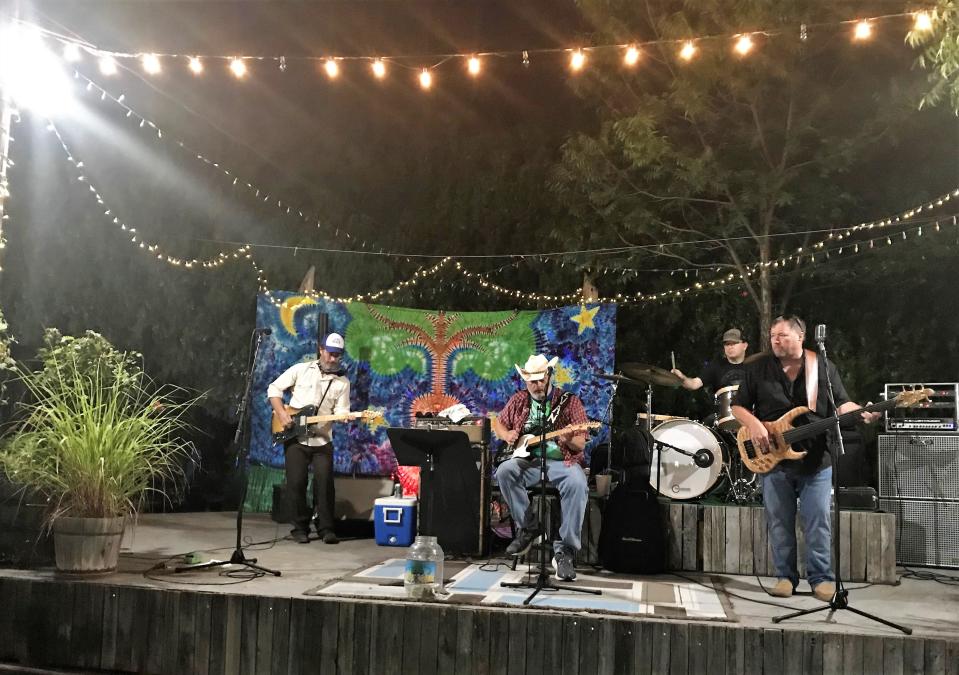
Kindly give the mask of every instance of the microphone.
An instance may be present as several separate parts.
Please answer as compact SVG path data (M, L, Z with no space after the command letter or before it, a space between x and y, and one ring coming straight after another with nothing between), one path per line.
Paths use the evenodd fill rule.
M825 341L827 332L827 328L825 324L818 324L815 328L815 341L820 343Z
M272 329L268 327L263 327L259 328L255 328L254 333L258 333L264 335L269 335L272 333Z
M708 449L698 449L693 456L693 460L696 465L701 468L706 468L712 465L714 461L714 456Z

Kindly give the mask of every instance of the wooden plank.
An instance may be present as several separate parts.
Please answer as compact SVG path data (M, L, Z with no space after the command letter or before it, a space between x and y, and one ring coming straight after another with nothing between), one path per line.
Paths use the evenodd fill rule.
M891 637L885 637L882 642L883 656L882 669L883 675L903 675L904 671L904 640L900 637L893 636Z
M349 601L336 602L336 653L333 670L339 675L349 675L354 671L353 650L353 633L356 603ZM424 641L428 641L431 636L423 628L422 623L423 617L419 616L416 622L424 637ZM414 653L413 660L419 670L418 657ZM329 615L324 612L324 621Z
M271 668L273 660L274 605L275 599L268 596L256 597L256 621L254 642L255 648L255 664L256 672L265 672Z
M580 633L579 628L580 617L567 615L563 617L563 631L564 641L562 647L562 662L561 675L578 675L580 671L579 666ZM515 671L498 671L501 672L517 672ZM519 672L525 673L525 670Z
M712 551L715 545L715 539L714 518L713 511L722 507L711 506L702 506L702 513L703 517L702 532L702 568L704 572L709 572L718 571L713 569L713 556Z
M744 675L762 675L763 671L764 657L764 638L762 629L754 628L744 629Z
M565 637L563 633L564 622L562 615L542 614L543 631L545 636L545 648L543 654L543 673L560 673L562 666L562 651ZM496 674L503 672L493 667L491 662L490 672ZM495 652L497 644L491 635L491 647ZM629 622L616 622L620 624Z
M867 674L883 672L883 637L873 636L865 636L863 639L863 653L862 666L863 672Z
M670 662L670 631L668 623L658 622L652 624L652 630L651 653L652 657L651 666L651 672L657 674L661 674L669 672Z
M174 591L159 591L151 589L146 591L140 599L143 603L136 608L137 613L142 615L149 623L142 645L143 653L141 670L149 673L172 672L175 665L175 660L171 662L171 670L165 670L164 663L165 654L174 651L166 648L165 641L156 637L171 635L166 632L168 628L167 605L172 604Z
M457 675L465 675L472 672L472 641L473 629L472 624L476 613L475 610L464 610L459 611L457 617L456 664L456 671Z
M507 659L507 672L525 673L527 646L528 612L515 612L509 614L508 620Z
M765 513L763 507L749 507L752 522L751 524L753 545L753 569L752 574L761 576L767 574L767 537L765 519Z
M687 670L691 673L700 674L706 672L709 654L709 647L708 626L704 623L694 623L689 625L688 642L688 653Z
M16 626L14 619L17 609L17 598L19 583L16 578L0 577L0 599L4 606L0 610L0 636L4 637L0 641L0 662L9 662L14 660L14 653L13 644L19 641L16 636L19 632L19 626Z
M117 638L118 631L117 620L119 609L119 601L117 588L113 586L104 587L101 627L102 639L100 653L99 668L103 670L116 670Z
M668 508L669 518L669 527L668 548L667 569L672 570L683 570L682 561L682 531L683 527L682 516L682 504L670 503Z
M21 663L29 663L28 646L29 640L26 636L37 627L38 618L32 610L34 591L38 584L31 580L23 579L16 582L17 593L14 608L14 617L10 625L16 632L20 638L13 641L11 652L13 661Z
M879 582L883 583L892 584L896 582L896 552L895 545L896 529L895 514L889 513L876 514L880 521L880 562L881 570Z
M727 546L726 533L727 509L724 507L717 509L715 523L717 535L714 540L715 546L713 553L714 557L714 567L717 572L723 573L726 569L726 550Z
M69 585L74 587L73 619L66 644L68 653L61 655L59 660L61 664L79 668L99 668L103 638L103 611L105 588L97 583L78 583Z
M489 667L490 633L490 610L474 610L475 614L472 621L472 635L470 639L473 652L471 672L477 675L489 675L491 671Z
M382 605L378 621L377 632L379 638L378 643L374 645L374 651L371 659L384 675L399 675L402 670L402 663L407 653L403 644L404 628L404 608L396 604ZM463 675L468 672L469 664L467 660L465 671L458 652L456 673ZM457 622L461 621L468 612L457 612ZM460 646L457 642L457 651Z
M842 672L843 664L843 648L842 635L835 633L824 633L823 638L823 673L838 673Z
M785 671L784 658L783 630L777 629L764 629L762 635L763 669L768 673L781 673Z
M877 583L881 581L882 577L882 553L881 530L881 522L878 514L874 513L866 513L867 531L866 578L867 582Z
M177 601L177 632L170 635L177 641L176 653L177 657L177 672L184 673L194 673L198 671L195 647L196 623L196 612L197 594L190 592L181 592Z
M226 598L224 610L225 627L223 649L223 666L225 675L232 675L239 672L241 659L241 645L242 613L243 605L242 596L231 595Z
M946 671L946 665L945 661L946 653L945 642L941 639L925 639L925 651L924 666L925 672L929 675L945 675Z
M612 657L614 673L635 673L636 649L638 642L635 637L635 632L639 631L639 624L632 621L616 621L612 623L613 635ZM557 659L555 664L548 662L544 664L550 669L545 672L558 672L561 661ZM562 626L561 624L554 628L554 632L559 636ZM548 647L547 656L551 653Z
M439 613L440 607L434 604L426 604L423 609L419 623L422 631L419 654L419 672L424 675L430 675L437 672L437 652L438 648L437 641ZM482 642L474 642L474 650L480 650L488 643L488 639Z
M823 673L823 656L822 633L810 631L802 632L803 638L803 672L808 673Z
M370 650L374 635L374 628L372 622L372 604L367 602L356 602L351 629L353 635L352 644L346 647L352 649L353 672L362 675L370 673L375 671L370 658ZM433 665L435 670L436 659L435 652L437 645L437 638L439 612L431 612L436 616L430 633L435 637L431 641L434 646L434 652ZM277 612L275 616L275 621L281 615ZM424 632L431 629L424 626ZM340 637L342 645L342 632Z
M795 630L784 630L783 635L783 652L784 668L782 672L786 675L800 675L804 672L803 665L803 636L802 632Z
M748 507L736 507L739 519L740 545L738 574L749 575L753 574L753 549L752 526L752 510Z
M238 672L242 675L256 675L257 671L257 636L260 600L259 596L241 596L241 603L239 659L239 668Z
M313 633L320 642L320 653L319 660L315 662L319 664L330 672L335 672L335 665L340 657L338 652L339 640L339 602L332 600L318 601L318 613L314 617L313 621L320 620L320 629Z
M839 540L840 568L842 580L850 580L851 560L850 555L851 529L851 523L850 512L846 511L840 511L840 532L841 536Z
M265 662L266 655L264 651L258 650L258 662L263 670L267 669L272 673L288 673L290 657L289 646L291 631L290 613L292 600L288 598L272 597L271 601L272 607L272 618L270 622L270 629L267 634L266 626L261 622L258 626L258 642L261 638L261 634L270 641L270 660Z
M729 675L742 673L745 667L744 642L745 640L744 629L739 627L729 627L726 632L726 659L725 670Z
M162 591L162 625L161 632L152 638L162 643L162 656L161 660L163 672L178 672L179 648L179 608L181 596L188 592L178 590Z
M688 667L688 636L689 628L688 624L676 622L669 624L670 628L669 649L669 671L671 675L686 675Z
M946 675L959 675L959 641L952 639L946 643L946 653L945 657L946 663Z
M195 630L194 640L195 670L196 675L209 675L211 646L212 593L199 593L196 600L194 624Z
M226 675L227 612L227 596L222 594L213 594L210 599L210 618L208 675Z
M579 622L579 672L584 673L595 673L598 666L598 639L597 628L598 620L584 617Z
M696 504L683 504L682 509L683 526L682 545L682 570L697 571L702 569L700 556L698 548L699 530L699 515L700 507Z
M842 636L843 650L843 675L861 675L863 672L863 650L864 644L862 635L845 634Z
M904 641L904 672L908 675L921 675L925 672L924 661L924 640L915 638L906 638Z
M708 631L708 654L705 672L709 675L726 675L726 639L727 631L725 626L719 625L709 625L707 629ZM733 675L740 675L736 673Z
M437 673L456 673L456 658L457 610L451 607L444 607L440 612L438 623L437 648ZM379 662L371 658L371 673L373 673ZM372 635L373 644L377 644L376 635ZM377 607L373 606L375 615Z
M488 658L490 665L490 672L499 673L507 672L509 660L509 641L510 619L509 612L489 612L489 626L490 642L488 654ZM438 668L438 672L444 672L442 668Z
M732 574L738 574L739 570L740 538L740 521L737 513L731 509L725 509L725 553L722 570L723 573Z
M850 512L850 575L848 580L856 582L865 581L866 577L866 531L865 514L861 512Z
M527 618L525 635L526 643L526 650L525 669L520 672L544 672L544 662L545 642L543 614L535 613L530 613Z

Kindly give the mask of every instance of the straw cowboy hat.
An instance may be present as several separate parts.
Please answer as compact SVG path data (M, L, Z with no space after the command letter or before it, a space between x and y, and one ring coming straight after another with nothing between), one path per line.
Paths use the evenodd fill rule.
M548 360L543 354L537 354L529 357L525 365L521 368L518 364L514 364L517 371L525 382L542 380L546 376L548 371L553 368L558 361L558 356Z

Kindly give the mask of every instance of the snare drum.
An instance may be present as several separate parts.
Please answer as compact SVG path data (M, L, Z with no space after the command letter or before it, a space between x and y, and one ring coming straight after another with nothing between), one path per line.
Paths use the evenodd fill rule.
M715 410L715 426L721 429L735 434L742 425L733 415L731 409L733 399L740 385L736 384L722 388L716 391L714 398Z
M668 447L653 443L650 484L662 494L676 500L694 499L707 493L719 483L724 465L723 449L720 439L710 428L691 420L677 419L663 422L652 430L653 439L691 453L686 455ZM691 455L703 448L712 454L713 461L709 467L700 467L695 464ZM659 464L659 451L662 450L662 462ZM658 487L656 473L657 465L659 469Z

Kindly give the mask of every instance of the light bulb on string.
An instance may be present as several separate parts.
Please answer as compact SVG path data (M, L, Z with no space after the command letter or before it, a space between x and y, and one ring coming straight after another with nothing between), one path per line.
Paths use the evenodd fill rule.
M481 68L481 63L479 58L475 56L471 56L468 61L467 67L469 74L473 76L477 76L480 72Z
M154 75L159 74L162 69L161 63L159 57L155 54L144 54L141 58L141 64L144 70L147 74Z
M63 59L69 63L74 63L80 61L82 57L80 46L73 42L65 42L63 50Z
M749 35L741 35L736 41L734 47L734 51L741 56L746 56L751 52L754 46L754 43L752 39Z
M928 31L932 30L933 26L932 18L928 12L922 11L916 13L915 16L913 30L918 31Z
M247 67L243 59L239 57L235 57L231 59L229 67L232 73L236 78L241 79L247 75Z
M335 60L331 58L325 61L324 65L324 69L327 75L330 79L334 79L338 76L339 72L339 67Z
M853 36L855 40L860 41L869 39L872 35L872 27L870 22L865 20L856 22L854 29Z
M681 49L679 53L680 58L687 62L691 60L695 55L697 51L697 47L695 45L692 41L686 41Z
M194 56L189 58L188 66L190 71L195 75L200 75L203 71L203 65L201 59L198 57Z
M635 46L631 45L626 49L624 56L624 65L631 67L637 64L639 60L640 56L640 52Z
M385 64L382 59L377 58L372 61L371 68L374 76L378 79L383 79L386 74L386 68Z
M98 64L101 74L107 76L111 76L116 74L118 70L117 64L115 60L112 56L104 55L99 60Z
M572 51L570 58L570 67L574 72L579 71L585 66L586 57L583 51L579 49Z
M432 76L427 68L423 68L420 73L418 77L419 83L422 89L427 90L432 86Z

